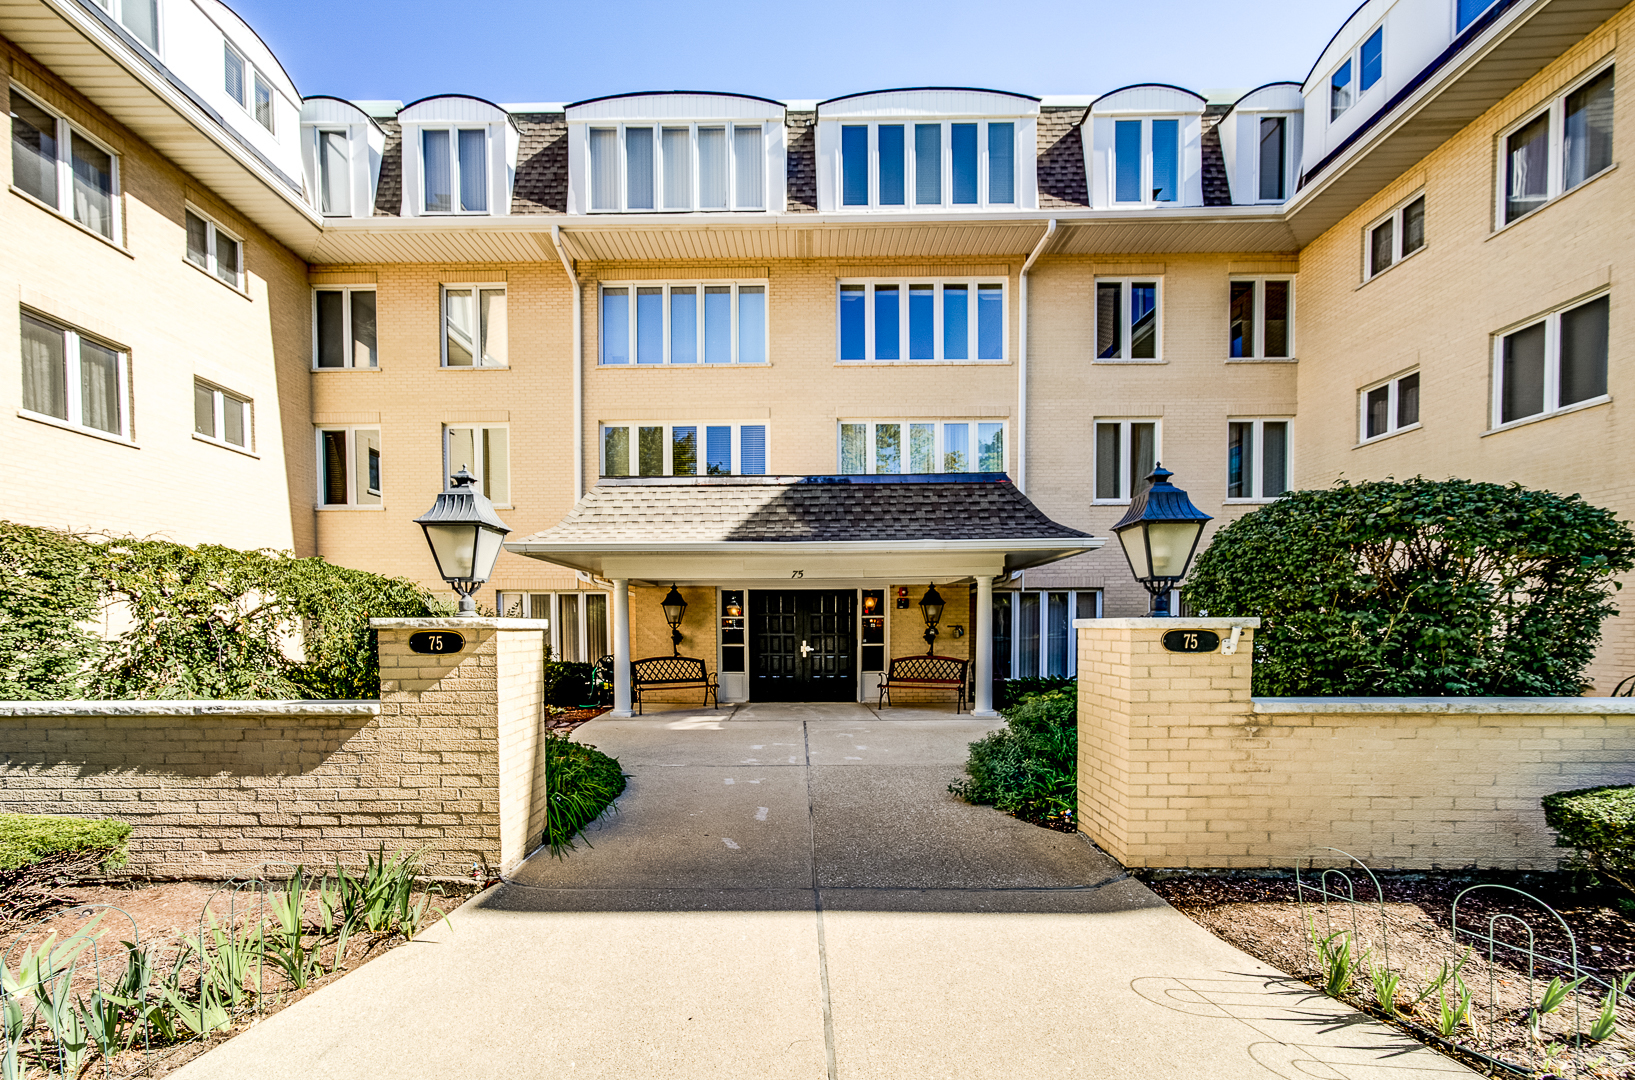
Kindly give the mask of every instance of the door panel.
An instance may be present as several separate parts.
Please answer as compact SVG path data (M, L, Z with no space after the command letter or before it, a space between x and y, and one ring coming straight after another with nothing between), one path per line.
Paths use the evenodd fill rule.
M853 591L783 590L750 592L751 658L751 699L779 701L847 701L856 700L856 595Z

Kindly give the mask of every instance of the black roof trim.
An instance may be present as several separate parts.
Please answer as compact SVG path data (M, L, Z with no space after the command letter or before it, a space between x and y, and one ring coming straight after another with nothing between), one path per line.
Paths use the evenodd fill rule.
M397 116L420 103L446 98L461 98L476 101L490 106L500 111L506 115L508 121L515 127L515 121L511 119L511 112L495 102L475 95L460 93L446 93L429 95L403 105L399 110Z
M243 24L262 46L267 49L268 54L272 56L280 71L289 82L290 86L299 94L299 89L294 80L287 70L276 52L250 23L225 0L218 0L229 12Z
M817 106L819 110L825 105L852 98L887 93L937 91L970 92L993 93L1038 102L1043 99L1032 95L984 87L966 86L918 86L916 87L892 87L841 95L820 101Z
M651 91L627 92L597 96L568 103L563 109L569 109L598 102L626 98L656 96L687 95L731 97L764 102L786 108L785 102L756 95L725 91L695 90L649 90Z
M320 94L306 96L301 99L302 103L315 100L332 100L345 104L364 117L380 131L385 132L376 118L365 112L353 102L334 95Z
M1368 4L1372 0L1362 0L1358 7L1347 17L1318 54L1314 64L1301 84L1303 86L1310 81L1328 50Z

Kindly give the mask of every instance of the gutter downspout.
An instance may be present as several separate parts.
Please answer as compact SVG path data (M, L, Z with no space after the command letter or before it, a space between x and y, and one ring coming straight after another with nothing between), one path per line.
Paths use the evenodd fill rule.
M552 242L568 277L573 292L572 343L573 377L573 407L574 441L572 492L573 502L577 503L583 493L584 459L585 455L583 422L584 402L582 341L583 331L582 289L573 264L563 249L560 226L553 223L551 231Z
M1028 405L1028 274L1035 261L1042 255L1057 229L1057 218L1048 219L1046 231L1034 248L1021 269L1019 277L1019 351L1018 374L1018 417L1016 437L1017 451L1017 466L1016 485L1019 492L1026 493L1026 468Z

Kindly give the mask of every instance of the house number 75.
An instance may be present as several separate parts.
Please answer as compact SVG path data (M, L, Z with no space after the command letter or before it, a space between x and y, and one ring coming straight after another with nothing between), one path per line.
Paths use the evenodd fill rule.
M791 572L791 579L799 579L803 578L804 572L803 570L795 570Z

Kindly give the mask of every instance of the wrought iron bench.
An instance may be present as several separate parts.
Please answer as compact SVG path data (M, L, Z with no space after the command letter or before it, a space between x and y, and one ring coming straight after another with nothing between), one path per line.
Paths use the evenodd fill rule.
M957 692L956 712L964 711L967 700L967 675L969 664L967 659L932 655L892 658L886 677L880 682L880 708L889 700L890 690L902 688L924 688L953 690Z
M716 675L707 671L704 659L678 656L666 657L659 656L631 661L631 680L632 696L638 715L641 711L643 690L685 687L701 687L704 692L704 703L718 708Z

